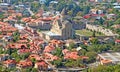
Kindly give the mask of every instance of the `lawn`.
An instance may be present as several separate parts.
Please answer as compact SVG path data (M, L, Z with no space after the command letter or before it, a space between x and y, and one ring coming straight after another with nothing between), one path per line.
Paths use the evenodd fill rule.
M87 36L92 36L93 34L93 32L85 29L81 30L76 30L76 34ZM104 36L104 34L100 33L95 33L96 36Z

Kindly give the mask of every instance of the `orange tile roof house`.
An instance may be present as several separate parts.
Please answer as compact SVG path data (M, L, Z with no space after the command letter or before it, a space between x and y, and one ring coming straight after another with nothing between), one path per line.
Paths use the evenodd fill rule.
M11 68L11 67L15 67L16 63L16 61L14 60L9 60L11 59L4 61L3 62L3 63L6 67Z
M104 65L113 64L119 64L120 62L120 53L118 52L106 52L104 53L98 54L97 58L100 63L100 64Z
M79 55L76 54L76 52L72 52L68 53L64 55L64 59L74 59L75 60L79 58Z
M77 51L72 51L72 52L67 49L63 49L65 50L62 50L63 56L64 54L64 59L71 59L78 60L76 59L80 58L84 60L88 59L90 57L84 56L79 56Z
M115 41L116 44L120 44L120 39L118 39L116 40Z
M17 63L17 68L21 69L22 68L26 68L34 66L33 65L32 61L31 61L27 59L25 60L21 60L21 61Z
M6 48L19 49L27 48L27 45L25 44L13 43L9 44L8 44Z
M28 43L29 42L27 36L22 34L22 37L20 34L20 38L17 43Z
M112 62L111 60L102 60L101 59L100 64L104 65L108 65L113 63Z
M10 25L10 24L4 22L0 22L0 31L3 33L0 35L7 36L12 36L13 32L17 31L17 29L11 26Z
M29 56L30 59L34 59L38 61L44 60L37 54L32 54L30 55Z
M36 62L35 64L35 68L38 68L40 70L46 70L48 68L48 64L44 61L39 61L41 62Z
M49 53L44 53L43 55L46 60L55 61L53 60L58 60L60 58Z
M56 49L55 48L55 47L51 45L49 45L45 47L44 52L51 52Z
M29 49L20 49L16 52L19 54L29 53L33 51Z
M56 40L54 39L49 41L51 42L48 44L50 44L56 47L63 47L64 46L64 42L60 40Z

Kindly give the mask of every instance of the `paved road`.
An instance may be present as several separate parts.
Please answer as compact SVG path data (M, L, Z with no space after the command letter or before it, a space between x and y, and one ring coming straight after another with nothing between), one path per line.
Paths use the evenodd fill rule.
M58 68L58 71L80 71L80 72L84 70L85 69L87 68Z

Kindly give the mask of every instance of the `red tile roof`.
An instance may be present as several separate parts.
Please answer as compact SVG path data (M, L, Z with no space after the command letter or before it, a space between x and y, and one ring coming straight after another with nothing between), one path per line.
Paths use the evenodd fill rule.
M30 59L34 59L33 58L37 60L38 61L43 60L39 55L35 54L31 54L29 57Z
M49 45L45 47L44 52L50 52L54 50L56 48L54 46L50 45Z
M29 67L31 67L33 65L32 62L32 61L25 59L27 60L23 60L17 63L17 66L20 67L24 68Z
M32 51L29 49L19 49L18 52L19 54L28 53Z
M25 44L13 43L12 44L8 44L7 47L8 48L14 48L18 49L23 48L21 47L27 48L27 45Z
M14 60L10 60L10 59L2 62L5 64L16 64L16 61Z
M113 62L110 60L101 60L102 65L103 64L108 64Z
M120 43L120 40L115 40L115 42Z
M48 67L48 64L44 61L40 61L42 62L36 62L35 65L37 65L39 67Z

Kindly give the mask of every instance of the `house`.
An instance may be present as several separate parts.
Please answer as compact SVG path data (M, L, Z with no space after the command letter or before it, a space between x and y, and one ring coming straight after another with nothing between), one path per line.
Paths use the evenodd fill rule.
M1 0L1 2L5 3L9 3L13 0Z
M0 39L4 38L3 37L3 35L0 35Z
M119 9L120 9L120 6L115 6L112 8Z
M65 54L71 51L67 50L69 49L65 49L61 51L63 52L61 53Z
M16 52L19 54L29 53L33 51L29 49L20 49Z
M30 55L29 56L30 59L34 59L38 61L44 60L37 54L32 54Z
M107 52L99 54L98 53L97 60L101 63L99 64L104 64L102 65L107 64L120 64L120 58L119 60L120 56L120 53L118 52Z
M31 67L33 66L32 61L31 61L28 59L24 60L20 60L22 61L18 62L16 67L20 69L22 68L26 68Z
M36 62L34 67L40 70L47 70L48 68L48 64L44 61L39 61L41 62Z
M120 40L118 39L116 40L115 41L116 44L120 44Z
M109 20L111 20L114 19L112 20L116 19L117 15L115 14L107 14L107 19Z
M90 2L94 2L96 0L87 0Z
M2 39L7 42L12 41L14 39L10 36L4 36Z
M104 0L95 0L95 2L102 2L106 0Z
M9 68L17 66L16 65L16 61L14 60L9 60L11 59L4 61L3 60L3 64L7 67Z
M116 3L111 4L114 6L119 6L120 5L117 1Z
M19 43L21 44L17 43L10 43L12 44L8 44L6 48L19 49L27 48L27 44L23 44Z
M23 35L24 34L20 35L20 39L16 42L19 43L24 43L22 44L27 43L29 42L27 37L28 35L27 34Z
M47 45L49 46L45 46L44 52L48 52L47 53L54 51L52 50L55 50L55 47L51 45Z
M110 60L101 60L100 63L102 65L108 65L112 64L112 61Z
M77 52L69 52L65 54L64 55L64 59L74 59L75 60L79 58L79 56Z
M49 44L54 46L57 47L63 47L65 43L61 40L57 40L53 39L54 40L50 40Z
M79 58L81 56L79 56L77 51L72 51L72 52L66 49L65 48L62 52L64 55L64 59L74 59L75 60Z
M117 0L118 3L120 3L120 0Z
M0 54L0 61L6 61L4 60L8 59L9 55L7 54Z
M28 26L32 28L34 28L44 30L50 30L50 29L52 25L52 21L50 20L49 19L48 17L44 19L39 19L39 18L33 21L28 22L27 25ZM45 19L46 19L46 20L45 21Z
M46 60L52 61L57 60L60 58L49 53L44 53L43 56L44 56Z

